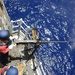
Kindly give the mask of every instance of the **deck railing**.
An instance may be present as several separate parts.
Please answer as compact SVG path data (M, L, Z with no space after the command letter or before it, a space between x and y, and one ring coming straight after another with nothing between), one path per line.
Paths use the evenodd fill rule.
M27 26L25 22L21 19L20 19L18 20L12 21L14 20L11 21L12 25L12 31L13 35L15 33L17 33L18 38L20 38L22 36L24 39L26 36L27 39L31 38L27 36L31 34L31 33L28 31L33 30Z

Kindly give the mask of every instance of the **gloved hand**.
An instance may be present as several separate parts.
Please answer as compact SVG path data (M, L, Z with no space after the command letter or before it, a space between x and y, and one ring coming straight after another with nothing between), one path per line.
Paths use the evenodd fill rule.
M10 40L17 39L19 37L17 36L10 36L10 38L9 36Z
M10 46L9 44L9 49L14 49L12 48L16 46L16 44L13 45L12 43Z
M0 75L4 75L4 72L8 70L8 67L6 66L0 69Z

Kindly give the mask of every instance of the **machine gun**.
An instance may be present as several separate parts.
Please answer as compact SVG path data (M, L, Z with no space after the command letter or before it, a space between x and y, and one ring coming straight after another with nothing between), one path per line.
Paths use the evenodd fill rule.
M30 49L34 49L32 53L32 54L29 55L28 60L31 58L40 46L40 44L53 43L68 43L68 41L52 41L42 40L36 39L38 40L22 40L16 41L17 46L19 44L30 44L34 46L33 48L28 48Z

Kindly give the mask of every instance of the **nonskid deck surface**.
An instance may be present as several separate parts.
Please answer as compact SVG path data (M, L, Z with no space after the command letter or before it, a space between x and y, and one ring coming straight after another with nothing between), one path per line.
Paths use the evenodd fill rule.
M18 66L18 70L19 68L20 70L18 71L22 73L19 75L23 74L21 75L34 75L34 72L32 68L31 67L32 63L31 65L31 61L30 59L27 63L27 57L28 59L27 55L23 55L25 54L24 51L24 45L19 45L15 46L12 50L10 50L9 54L12 58L11 59L7 65L10 66ZM22 69L20 69L20 68L21 68Z

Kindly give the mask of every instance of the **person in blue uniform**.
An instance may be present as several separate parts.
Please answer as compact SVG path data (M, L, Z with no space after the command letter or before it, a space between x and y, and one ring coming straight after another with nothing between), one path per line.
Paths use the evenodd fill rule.
M0 75L2 75L3 72L9 69L7 68L9 67L2 65L4 64L0 63Z
M12 66L9 68L7 67L9 66L4 66L4 65L0 63L0 75L18 75L19 73L17 68Z
M8 46L9 40L9 34L8 30L0 30L0 61L3 65L7 65L6 64L8 61L8 54L9 50L10 50Z

